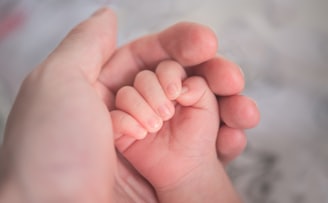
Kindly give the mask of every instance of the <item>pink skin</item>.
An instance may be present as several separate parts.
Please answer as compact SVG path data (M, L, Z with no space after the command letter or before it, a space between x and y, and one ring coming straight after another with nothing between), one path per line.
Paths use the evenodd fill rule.
M115 136L118 149L127 159L154 187L160 200L167 202L179 199L183 202L195 202L206 199L210 202L238 202L237 196L231 186L227 184L225 173L219 173L221 167L218 163L216 152L216 140L219 127L219 115L216 99L203 78L199 77L191 77L182 81L186 75L182 66L172 61L165 61L160 63L155 73L148 71L143 71L138 74L132 87L124 87L119 90L116 99L116 107L115 114L120 116L112 116ZM192 193L201 184L206 185L212 189L207 189L206 193L200 193L196 196L174 193L172 191L182 190ZM156 129L152 128L149 130L149 121L157 115L156 121L162 116L162 120ZM224 199L215 189L223 183L225 195ZM168 114L163 115L157 110L164 106L171 110ZM204 172L217 171L209 179L203 176ZM173 86L177 93L164 90ZM168 96L175 99L168 106ZM173 105L176 100L175 110ZM167 93L173 93L174 97ZM133 126L133 130L128 126ZM115 129L120 129L117 133ZM148 135L143 133L148 131Z
M187 74L200 75L205 78L211 90L220 97L218 103L222 112L220 119L230 133L220 133L225 131L219 130L217 148L218 157L227 162L233 159L242 151L245 144L244 129L253 126L258 122L259 114L253 101L245 97L237 95L243 88L244 80L238 67L233 63L221 57L216 57L217 42L214 33L206 27L192 23L180 23L159 33L144 37L117 49L115 44L116 40L116 20L114 14L108 9L102 9L72 30L59 46L25 80L17 97L7 123L4 141L0 154L1 168L1 181L0 202L49 202L54 199L60 202L114 202L124 201L129 202L157 202L158 200L151 185L115 151L112 122L108 109L113 109L116 91L125 85L133 84L133 79L141 69L150 68L154 69L161 61L172 58L184 66L188 66ZM214 172L222 174L225 172L219 170ZM244 139L234 139L241 136ZM218 76L215 80L212 75ZM246 116L243 112L248 112Z

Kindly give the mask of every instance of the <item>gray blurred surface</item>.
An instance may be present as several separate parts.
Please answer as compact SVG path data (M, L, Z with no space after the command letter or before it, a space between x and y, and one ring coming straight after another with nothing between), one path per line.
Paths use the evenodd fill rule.
M327 22L328 0L248 0L205 0L201 1L191 0L145 0L133 1L123 0L119 1L83 0L57 1L53 0L27 0L17 6L26 12L25 22L0 43L0 129L3 124L21 81L28 72L46 57L49 53L71 28L102 4L110 2L117 12L119 19L119 43L121 44L138 36L159 30L177 21L190 20L209 25L218 34L220 41L220 53L240 64L245 73L247 84L245 93L257 101L262 114L262 121L256 129L248 131L249 144L244 154L229 167L229 172L246 203L301 203L305 202L318 203L328 202L328 150L326 146L328 142L328 28Z

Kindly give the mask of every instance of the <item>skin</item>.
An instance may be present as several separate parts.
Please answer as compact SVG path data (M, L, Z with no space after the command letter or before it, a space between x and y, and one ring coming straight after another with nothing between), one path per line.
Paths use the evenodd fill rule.
M114 14L108 9L102 9L72 30L62 42L24 81L8 119L4 140L0 154L1 202L142 202L159 202L154 189L115 149L112 121L108 110L112 110L115 104L115 95L122 86L132 84L134 76L142 69L152 69L161 61L172 58L184 66L188 66L188 75L198 74L205 78L211 90L216 94L222 96L218 101L219 107L226 113L219 115L222 124L217 135L217 153L219 158L227 162L233 159L242 151L246 141L243 130L256 125L259 119L259 114L254 102L246 97L237 95L243 88L244 80L238 67L233 63L221 57L216 57L217 41L212 31L201 25L190 23L177 24L159 33L143 37L120 48L116 48L116 20ZM221 133L222 127L229 129L229 133ZM246 115L239 113L234 116L238 112L247 112ZM218 75L215 80L212 75ZM245 118L250 120L241 122Z
M155 190L160 202L240 202L223 169L221 163L217 161L216 146L216 141L219 125L218 106L214 95L203 78L198 76L186 77L183 67L173 61L164 61L159 64L155 73L147 70L142 71L136 76L133 86L126 86L121 88L116 95L116 110L111 112L115 137L115 143L119 150L136 169L151 183ZM190 195L197 191L197 195ZM175 87L173 92L171 87Z

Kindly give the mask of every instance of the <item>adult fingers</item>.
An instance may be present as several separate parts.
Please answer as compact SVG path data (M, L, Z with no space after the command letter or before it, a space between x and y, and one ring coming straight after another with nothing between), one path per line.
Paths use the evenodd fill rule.
M233 160L241 154L245 148L247 143L246 137L243 131L238 129L230 128L224 125L225 126L221 126L218 135L216 144L218 157L225 165L232 161Z
M208 60L216 55L217 45L217 40L215 34L207 27L193 23L179 23L159 33L147 36L136 40L117 50L109 62L105 66L100 75L99 80L111 90L116 91L121 87L128 84L131 84L136 73L143 69L153 69L160 62L167 59L173 59L183 66L191 66L199 64Z
M191 74L195 75L199 75L206 78L208 84L212 91L218 95L222 96L238 94L243 90L244 86L244 77L242 72L239 66L221 56L218 56L201 64L191 68Z
M113 12L107 8L102 8L96 12L96 13L73 29L55 50L48 58L46 61L47 65L42 67L46 67L49 69L56 70L56 73L60 72L65 74L71 71L81 71L84 75L91 83L95 82L103 65L109 58L115 50L116 42L116 34L117 30L116 25L116 18Z
M221 121L225 123L228 127L232 128L243 129L252 128L256 126L259 122L260 118L260 114L256 104L253 100L245 96L239 95L235 95L233 96L225 97L221 97L219 100L220 112Z

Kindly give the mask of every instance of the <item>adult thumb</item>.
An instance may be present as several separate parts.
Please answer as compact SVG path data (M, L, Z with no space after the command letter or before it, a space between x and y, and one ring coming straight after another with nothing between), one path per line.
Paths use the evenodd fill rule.
M97 79L102 67L111 56L115 50L116 46L116 38L117 28L116 17L113 11L108 8L101 8L89 18L75 27L65 38L48 58L46 61L47 65L45 66L48 68L55 69L61 73L65 73L71 71L81 71L88 80L92 83Z

